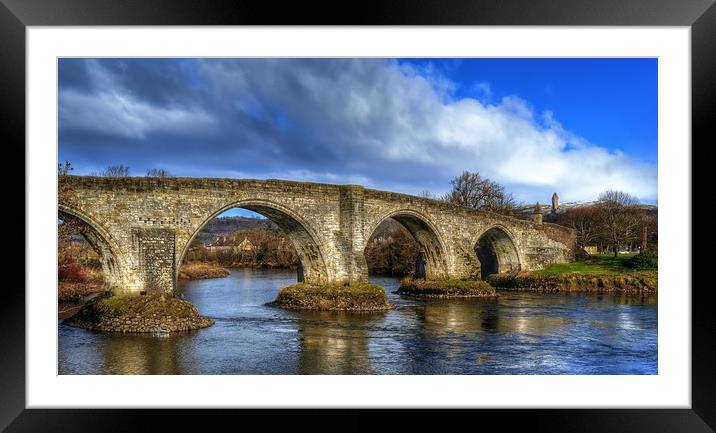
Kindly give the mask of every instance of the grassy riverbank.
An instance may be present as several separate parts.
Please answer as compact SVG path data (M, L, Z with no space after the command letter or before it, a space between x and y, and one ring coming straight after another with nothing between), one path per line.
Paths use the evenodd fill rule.
M388 303L383 287L374 284L364 283L357 283L346 286L339 284L317 284L297 283L282 289L275 300L270 305L293 310L351 311L382 311L393 307Z
M170 295L159 294L140 296L115 296L99 298L84 305L77 314L66 320L67 324L93 330L129 333L142 333L182 331L206 327L214 324L213 320L199 315L198 310L190 303Z
M191 261L182 263L180 270L179 278L188 280L197 279L201 279L220 278L228 276L231 273L227 269L214 262L208 262Z
M594 255L587 259L569 263L553 264L544 269L515 275L491 275L487 281L496 288L548 292L639 293L658 293L658 270L651 267L656 265L656 260L643 260L647 257L634 255L620 255L616 257L604 255Z
M485 281L477 280L458 280L454 279L432 280L405 278L402 281L397 293L413 296L443 298L462 298L493 297L497 296L495 289Z

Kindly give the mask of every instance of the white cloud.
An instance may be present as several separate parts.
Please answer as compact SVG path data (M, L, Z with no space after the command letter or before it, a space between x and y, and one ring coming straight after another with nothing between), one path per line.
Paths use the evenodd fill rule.
M201 110L191 111L180 108L166 108L156 107L135 99L129 95L115 92L102 92L94 94L79 93L73 90L68 90L60 93L59 114L62 124L67 127L96 132L111 134L133 139L144 139L148 133L157 132L167 132L197 135L207 133L215 123L213 118L207 113Z
M205 98L194 107L157 107L121 90L99 67L93 78L109 91L89 93L60 92L60 115L66 125L109 132L129 138L142 138L154 130L201 136L221 124L241 137L228 140L237 152L254 157L228 161L236 167L214 167L215 172L258 173L261 155L267 154L265 174L310 180L366 184L416 193L433 185L447 185L447 181L464 170L476 171L515 190L526 200L547 200L552 191L558 191L563 200L589 200L608 188L624 190L648 201L657 198L656 167L597 146L562 127L551 112L536 113L527 101L511 95L494 103L474 98L456 99L455 85L430 66L419 68L384 59L300 60L270 59L243 60L207 59L196 61L197 74L207 83ZM261 127L246 122L235 128L238 115L250 115ZM488 97L492 92L489 83L481 82L475 87ZM277 114L289 120L280 128L269 123ZM281 159L288 168L275 168ZM216 155L222 149L206 150Z
M147 133L156 132L173 132L194 135L206 133L215 125L215 120L204 109L190 110L183 107L158 107L136 97L130 91L119 86L114 76L99 65L95 59L89 59L87 66L87 71L94 88L99 90L91 92L82 92L70 89L59 91L59 115L62 126L83 130L111 134L133 139L144 139ZM122 69L126 70L128 65L121 63Z

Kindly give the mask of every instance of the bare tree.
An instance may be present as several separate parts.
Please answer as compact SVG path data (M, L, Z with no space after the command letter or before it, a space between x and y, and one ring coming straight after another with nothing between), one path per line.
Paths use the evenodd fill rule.
M129 167L122 165L112 165L106 167L103 171L96 174L103 177L129 177Z
M505 191L503 186L486 178L482 178L479 173L464 171L461 175L451 180L452 190L444 195L443 199L448 202L472 208L485 210L508 215L512 214L516 204L513 196L509 193Z
M424 198L433 199L434 197L432 193L428 190L424 190L420 192L419 196Z
M71 171L75 168L72 167L70 162L66 160L63 165L62 163L58 164L58 174L61 175L68 175L70 171Z
M565 225L575 230L577 244L582 247L585 247L592 244L598 240L599 232L599 214L597 206L586 206L582 207L577 207L566 210L563 214L559 216L559 224Z
M598 213L599 228L600 234L606 243L612 246L615 258L617 256L620 245L634 240L639 236L640 218L637 211L638 200L627 193L620 191L609 190L600 194L597 205Z
M156 177L163 178L172 177L172 176L167 170L160 168L154 168L150 169L147 169L146 174L147 177Z

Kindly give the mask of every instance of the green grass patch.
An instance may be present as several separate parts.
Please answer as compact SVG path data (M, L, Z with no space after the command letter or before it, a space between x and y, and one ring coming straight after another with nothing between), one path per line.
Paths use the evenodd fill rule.
M497 296L494 288L487 282L479 280L441 279L437 280L421 279L404 278L401 283L398 293L414 296L429 297L452 298L493 297Z
M593 275L613 275L634 272L635 268L631 265L633 258L639 254L621 254L616 257L612 255L592 255L587 259L566 263L554 263L541 270L532 271L530 275L541 276L558 275L570 273L575 273Z
M393 307L387 301L384 289L378 285L366 283L356 283L345 286L341 284L318 284L298 283L281 289L275 300L270 305L293 310L351 311L380 311L387 310Z

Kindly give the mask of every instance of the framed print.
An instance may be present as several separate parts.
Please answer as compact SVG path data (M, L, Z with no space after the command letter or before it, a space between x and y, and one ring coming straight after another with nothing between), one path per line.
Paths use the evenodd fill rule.
M372 413L345 409L464 408L463 414L501 420L509 409L508 429L542 426L545 431L710 431L714 423L713 320L708 285L692 278L708 266L710 181L692 162L710 161L716 8L709 2L657 4L636 1L595 8L587 2L394 4L319 17L311 6L273 10L247 2L206 6L185 2L129 6L98 2L2 2L2 102L6 149L25 155L23 173L10 176L6 225L25 228L25 274L10 285L5 303L2 424L8 431L143 430L148 416L188 428L206 417L230 418L238 411L270 408L293 425L332 416L368 428ZM413 410L416 422L442 415ZM19 244L19 229L12 229L8 245ZM240 414L260 421L268 415L255 411ZM218 414L195 411L208 408L232 409ZM296 413L293 409L335 409Z

